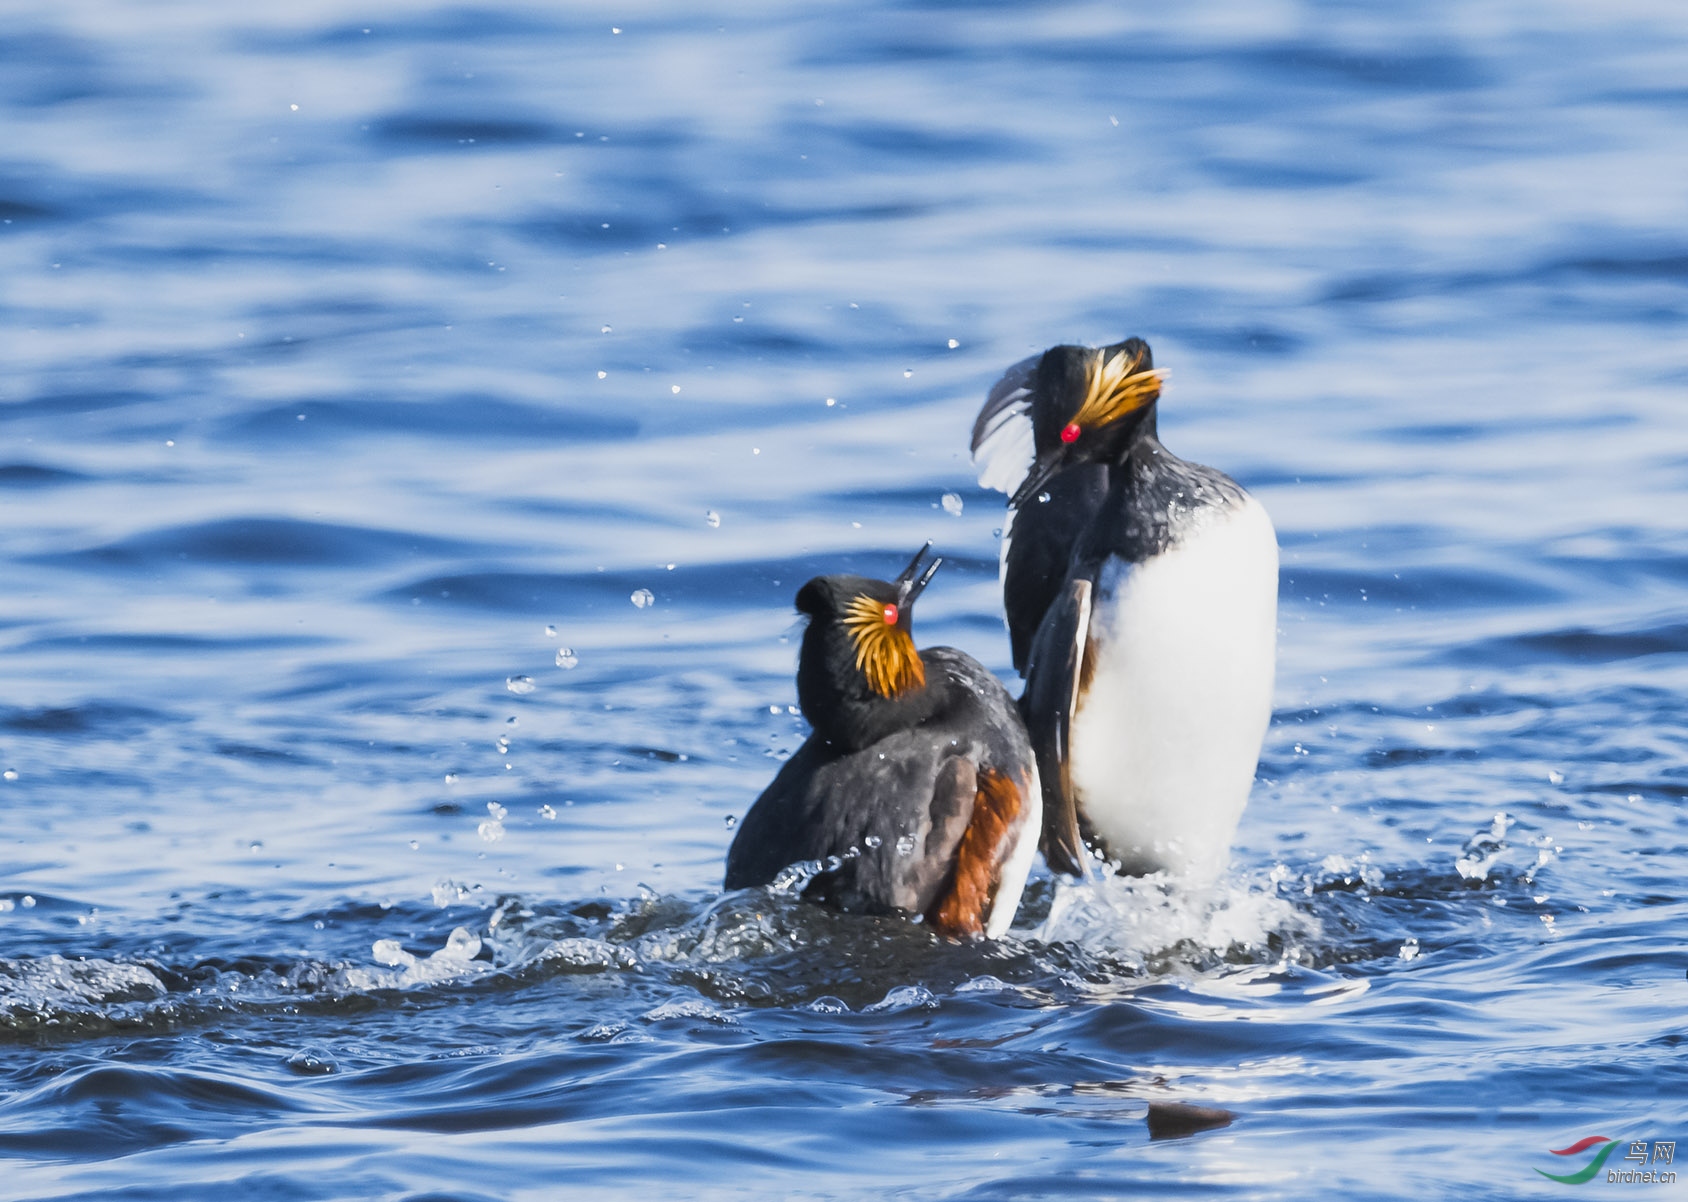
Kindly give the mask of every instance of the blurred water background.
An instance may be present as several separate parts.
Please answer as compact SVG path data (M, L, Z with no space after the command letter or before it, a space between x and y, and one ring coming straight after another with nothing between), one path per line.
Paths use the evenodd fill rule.
M1535 1196L1577 1137L1686 1137L1684 797L1688 795L1688 20L1676 4L1230 2L589 5L68 0L7 10L0 59L0 1195L24 1198L1084 1197ZM1171 375L1160 424L1175 452L1226 468L1268 504L1284 545L1278 708L1230 873L1198 895L1156 882L1056 886L1040 869L1011 939L946 946L909 924L837 916L767 892L718 892L731 826L796 743L794 591L819 571L891 572L927 537L949 561L920 609L920 640L958 645L1010 677L994 572L1001 499L975 487L964 450L972 413L1000 368L1051 343L1145 336ZM1229 1107L1230 1128L1152 1142L1143 1118L1154 1100Z

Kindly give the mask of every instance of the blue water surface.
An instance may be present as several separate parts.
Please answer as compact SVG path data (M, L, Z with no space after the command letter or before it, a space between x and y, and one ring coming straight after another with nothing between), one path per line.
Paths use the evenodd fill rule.
M34 1199L954 1198L1556 1196L1575 1140L1688 1138L1688 825L1688 17L1672 3L1353 2L562 4L76 2L13 7L0 41L0 1195ZM919 638L963 647L1011 680L995 572L1002 499L975 486L965 448L973 412L1002 367L1049 344L1137 334L1170 372L1160 428L1175 452L1229 470L1268 505L1284 548L1277 711L1229 873L1205 891L1156 880L1056 884L1040 867L1009 939L962 947L905 922L837 916L771 891L719 891L732 825L805 732L794 706L795 588L820 571L893 572L928 537L948 563L919 609ZM1230 1127L1151 1141L1151 1102L1225 1107Z

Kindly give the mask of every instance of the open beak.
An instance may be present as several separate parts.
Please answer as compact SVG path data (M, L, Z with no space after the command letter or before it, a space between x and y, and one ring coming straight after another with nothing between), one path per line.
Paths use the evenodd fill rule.
M907 566L894 581L898 591L897 604L901 611L910 607L927 586L943 562L941 558L934 558L922 568L923 562L930 551L932 543L928 540L915 554Z
M1063 447L1046 453L1035 460L1023 482L1010 499L1009 506L1018 510L1040 493L1051 478L1066 462L1066 448Z

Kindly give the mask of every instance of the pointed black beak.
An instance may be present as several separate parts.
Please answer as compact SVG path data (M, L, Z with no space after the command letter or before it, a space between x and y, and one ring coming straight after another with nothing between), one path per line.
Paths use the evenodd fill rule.
M907 566L894 581L898 591L897 604L900 610L907 610L925 589L943 562L941 558L935 558L921 570L923 562L930 551L932 543L928 540L915 554Z
M1067 454L1065 446L1058 449L1046 452L1035 460L1023 482L1010 499L1009 506L1018 510L1040 493L1049 480L1066 462Z
M913 579L920 569L923 561L931 550L932 540L927 540L917 551L906 566L893 581L900 588Z

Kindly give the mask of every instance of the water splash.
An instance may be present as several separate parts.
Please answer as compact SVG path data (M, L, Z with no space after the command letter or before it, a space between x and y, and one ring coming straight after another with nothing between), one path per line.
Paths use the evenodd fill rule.
M482 949L482 940L460 925L451 932L445 945L422 959L405 950L396 938L376 940L372 947L372 957L381 969L354 967L344 969L343 982L351 990L404 989L480 976L494 970L490 962L477 959Z
M1147 973L1174 969L1181 963L1204 966L1227 959L1255 959L1287 943L1319 939L1321 929L1317 918L1279 895L1278 882L1268 875L1260 882L1225 878L1211 884L1191 885L1165 873L1142 877L1105 875L1088 881L1057 880L1047 917L1031 933L1031 937L1046 944L1066 943L1116 959L1135 971Z
M937 998L931 990L921 985L905 985L892 988L882 1000L866 1007L864 1013L895 1013L920 1009L937 1009L939 1004Z
M67 1014L100 1012L114 1006L164 997L168 988L148 966L97 959L78 960L55 954L34 959L0 960L0 1022L7 1026L32 1026L61 1020Z
M1481 884L1487 880L1489 871L1508 847L1505 837L1512 819L1504 812L1496 812L1488 830L1479 832L1471 837L1464 846L1454 865L1460 876L1470 883Z

